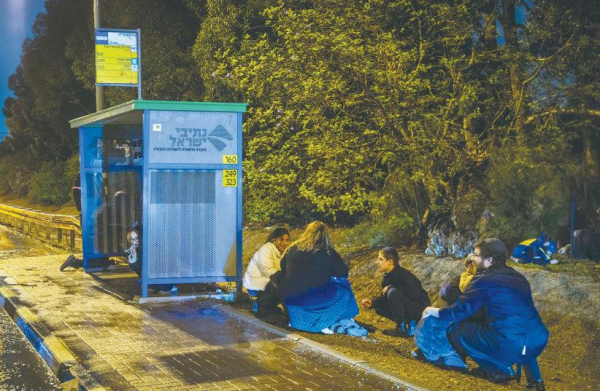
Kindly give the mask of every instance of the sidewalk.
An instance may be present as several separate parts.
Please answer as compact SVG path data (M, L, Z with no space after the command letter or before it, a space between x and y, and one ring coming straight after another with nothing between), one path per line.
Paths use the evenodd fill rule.
M137 306L130 301L140 288L135 282L136 276L124 269L92 275L71 269L61 273L58 269L66 255L6 259L0 262L0 277L3 296L8 291L15 296L8 299L30 310L39 320L68 350L86 373L84 379L88 376L104 389L123 390L333 390L387 390L405 388L396 383L334 358L235 315L220 302L205 300Z

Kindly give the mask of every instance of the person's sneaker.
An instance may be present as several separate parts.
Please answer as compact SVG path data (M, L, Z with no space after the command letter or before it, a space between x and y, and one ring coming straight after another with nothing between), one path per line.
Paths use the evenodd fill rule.
M331 335L335 333L331 330L332 329L327 328L325 328L321 330L321 333L327 335Z
M411 351L411 355L415 358L422 361L427 361L421 349L420 348L416 348Z
M552 265L555 265L560 263L560 261L556 259L552 259L548 262Z
M65 268L70 267L74 267L74 265L77 260L78 259L73 256L75 255L69 255L69 256L65 262L60 266L60 270L61 272L64 271Z
M474 376L481 377L487 380L497 384L504 384L516 380L516 376L514 374L495 372L487 372L480 367L471 369L470 374Z
M408 338L409 336L406 332L402 331L400 327L395 327L397 328L384 330L382 332L383 334L388 336L395 337Z

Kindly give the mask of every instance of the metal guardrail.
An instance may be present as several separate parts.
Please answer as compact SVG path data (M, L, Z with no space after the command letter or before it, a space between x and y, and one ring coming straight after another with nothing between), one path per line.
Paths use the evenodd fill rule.
M71 250L81 250L81 230L79 218L75 216L54 214L37 211L32 209L5 204L0 204L0 224L8 226L18 231L53 245Z

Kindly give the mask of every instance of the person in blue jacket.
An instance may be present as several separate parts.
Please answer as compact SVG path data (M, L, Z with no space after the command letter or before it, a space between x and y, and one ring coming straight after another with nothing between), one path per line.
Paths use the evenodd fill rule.
M473 259L478 270L465 291L454 305L441 309L428 306L423 313L423 318L432 316L451 323L446 332L452 346L465 361L467 355L477 363L488 379L497 382L504 382L519 378L520 374L516 374L512 366L516 364L519 372L522 364L528 383L528 388L545 390L537 359L547 345L549 333L542 321L534 304L530 286L525 277L505 264L508 255L505 244L498 239L487 239L476 243ZM482 321L471 319L477 313L485 315Z

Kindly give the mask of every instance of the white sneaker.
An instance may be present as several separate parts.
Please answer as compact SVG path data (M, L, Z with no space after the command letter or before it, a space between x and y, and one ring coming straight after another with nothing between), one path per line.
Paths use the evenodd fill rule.
M552 265L555 265L560 263L560 261L556 259L553 259L548 262Z
M321 334L322 333L326 335L331 335L335 333L330 329L328 328L325 328L321 330Z

